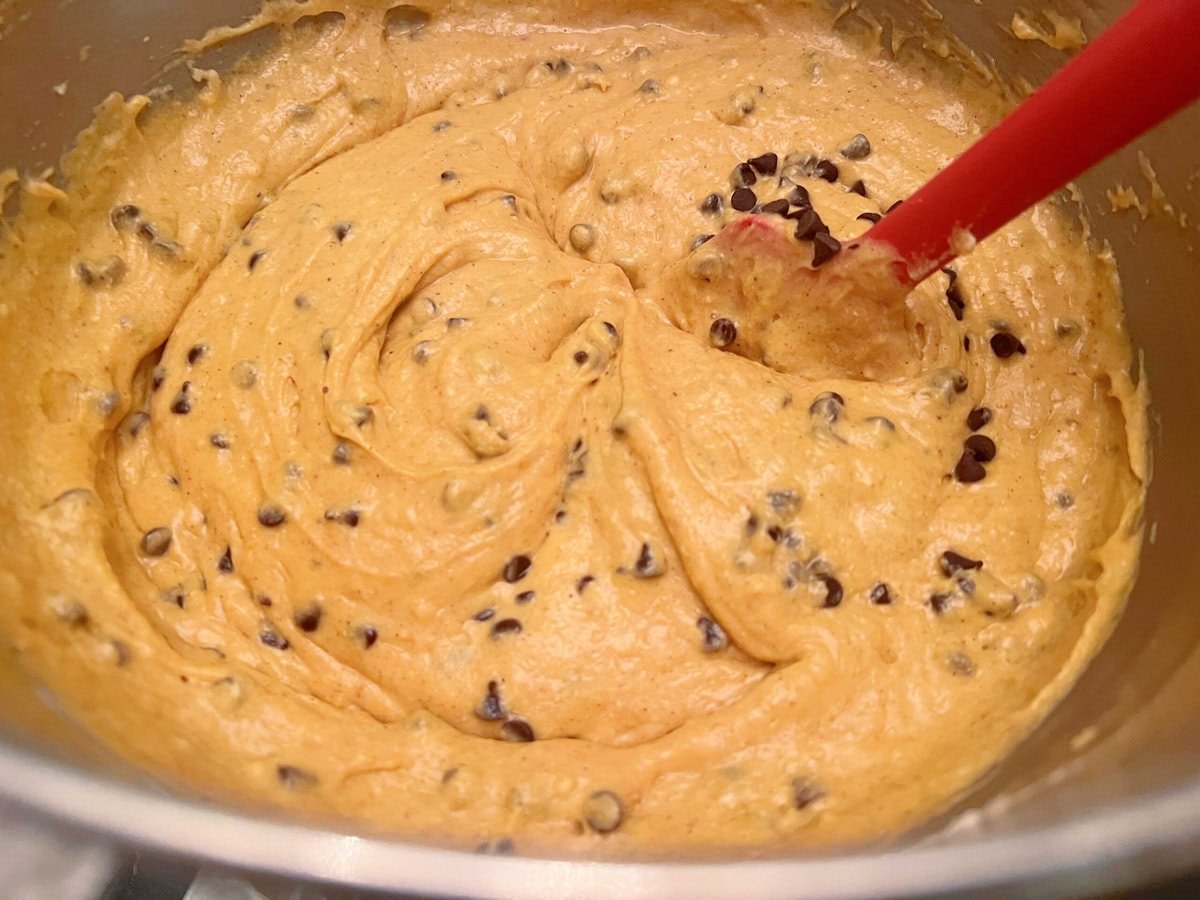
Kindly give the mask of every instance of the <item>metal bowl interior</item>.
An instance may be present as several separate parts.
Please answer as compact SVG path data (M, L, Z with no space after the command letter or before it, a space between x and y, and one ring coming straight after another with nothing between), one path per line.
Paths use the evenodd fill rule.
M1155 470L1147 513L1148 536L1139 581L1117 632L1065 701L1013 755L946 816L886 848L791 860L648 865L482 857L363 836L323 823L289 822L249 810L223 809L169 792L123 764L60 715L18 671L11 651L0 651L0 792L51 815L128 842L239 867L361 886L456 894L558 895L564 893L833 896L932 893L970 888L1002 890L1020 884L1084 891L1158 878L1200 863L1200 618L1200 468L1194 461L1200 430L1194 411L1200 383L1192 336L1200 333L1200 257L1195 248L1200 214L1194 147L1200 136L1200 109L1192 109L1104 164L1080 182L1097 239L1111 244L1123 279L1130 329L1145 361L1156 411ZM210 0L204 4L153 0L85 0L69 4L39 0L0 0L0 160L31 172L52 164L109 89L133 92L148 85L184 39L245 16L258 5L251 0ZM859 6L901 23L949 28L1003 76L1038 83L1066 58L1059 50L1011 36L1016 0L932 0L944 22L932 26L917 3L861 0ZM1131 185L1143 198L1150 195L1147 165L1152 167L1176 215L1113 212L1104 192L1115 184ZM1092 36L1128 6L1128 0L1058 1L1049 5L1080 20Z

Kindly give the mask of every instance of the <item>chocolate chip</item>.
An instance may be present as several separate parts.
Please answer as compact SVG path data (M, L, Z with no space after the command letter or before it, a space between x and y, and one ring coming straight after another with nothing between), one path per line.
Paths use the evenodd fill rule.
M184 381L179 392L176 396L172 403L170 408L171 412L177 415L188 415L191 411L191 403L189 395L190 386L190 382Z
M140 217L140 210L137 206L129 204L125 204L114 207L110 213L110 221L116 229L126 229L132 227Z
M526 721L515 717L509 719L501 726L500 733L503 739L510 742L533 742L536 737L533 727Z
M869 196L867 189L863 180L858 179L848 188L849 192L854 193L865 198Z
M314 602L308 606L295 612L293 619L296 625L303 631L307 633L315 632L319 628L321 621L323 612L321 606Z
M813 168L813 172L814 176L831 183L835 182L839 179L840 172L839 168L830 160L826 159L822 159L817 161Z
M792 780L792 797L794 807L798 810L804 810L821 800L826 796L825 790L809 778L798 777Z
M515 851L515 844L511 838L506 837L498 839L494 842L486 842L477 846L474 852L489 855L512 855Z
M880 214L872 212L865 212L858 215L856 218L874 224L879 222L883 218Z
M958 482L966 484L981 482L986 477L986 471L984 467L976 458L973 452L965 450L954 469L954 477Z
M841 249L841 244L837 239L826 233L817 233L813 239L813 252L812 267L817 268L823 265L833 258Z
M949 607L951 599L950 595L943 593L935 593L930 596L929 605L936 614L942 614Z
M759 212L763 214L785 216L789 211L790 204L788 200L784 199L778 199L764 204L760 207Z
M218 433L214 433L210 435L210 444L215 448L223 450L228 449L230 445L228 438L224 434Z
M897 209L904 204L904 200L898 200L891 204L885 212L889 214Z
M501 721L506 715L504 705L498 691L498 685L496 681L490 681L487 686L487 690L484 698L476 708L475 715L479 718L486 721Z
M350 465L350 448L348 444L344 442L337 442L331 456L332 462L336 465Z
M156 391L163 385L168 373L164 366L159 365L152 370L151 379L151 390Z
M979 434L973 434L964 441L964 448L973 454L975 458L982 463L990 462L995 458L997 451L996 443L987 436Z
M946 299L957 322L963 320L966 303L962 295L960 287L953 280L945 292Z
M175 585L163 590L162 597L165 602L172 604L181 609L185 607L186 599L186 593L182 585Z
M713 215L718 214L723 210L724 202L722 196L716 193L711 193L703 199L700 205L701 212L706 214Z
M452 126L452 122L445 120L440 120L432 125L432 130L436 133L442 132L448 129Z
M314 788L318 783L317 777L300 768L290 765L279 765L276 770L278 779L282 785L290 790L308 790Z
M734 210L742 212L749 212L757 205L758 199L754 191L743 187L735 190L731 195L730 204Z
M845 405L845 399L837 392L823 392L816 397L809 408L809 415L822 418L831 424L839 420L841 412Z
M998 358L1005 359L1009 358L1016 354L1024 355L1027 351L1023 343L1009 332L1002 331L993 334L990 340L990 345L993 352Z
M528 573L532 564L530 557L523 555L516 555L507 562L503 570L503 577L505 582L510 583L516 583L522 580Z
M892 599L889 586L883 582L877 582L871 589L868 596L871 603L875 605L891 605Z
M787 199L791 205L804 209L811 209L812 207L810 195L807 189L799 185L794 186Z
M172 529L165 527L157 527L143 534L140 546L143 554L148 557L160 557L165 555L170 548L173 538Z
M259 631L259 638L261 643L268 647L282 651L289 649L290 643L269 623L263 623Z
M736 188L748 188L754 186L758 179L754 168L748 163L741 163L735 169L731 177L731 183Z
M234 565L232 557L231 548L227 546L218 561L217 566L219 571L229 574L234 572Z
M252 273L267 254L267 251L263 250L253 252L248 259L248 268Z
M777 153L769 152L748 160L748 164L756 172L761 175L770 176L776 174L779 159Z
M583 815L588 827L598 834L608 834L618 829L623 822L625 814L623 803L617 794L608 790L601 790L593 793L588 797L583 806Z
M325 521L337 522L351 528L355 528L360 524L361 514L358 509L350 508L344 509L330 509L325 512L324 517Z
M783 515L793 515L801 502L800 496L794 490L776 490L768 492L767 499L772 510Z
M574 352L573 356L573 360L577 366L582 366L588 362L589 356L587 352L582 350Z
M975 666L973 662L966 654L959 652L951 653L947 659L947 663L949 668L953 674L966 677L975 674Z
M374 646L378 639L378 630L373 626L365 625L360 627L356 630L356 634L365 649L369 649Z
M657 557L649 543L643 543L634 567L634 573L638 578L647 579L659 577L665 573L665 567Z
M795 219L797 224L795 232L796 238L800 240L813 240L819 234L828 234L829 230L818 214L813 209L809 208L800 213Z
M452 182L457 180L457 176L455 172L447 170L440 173L440 178L442 182Z
M353 422L355 426L361 428L373 421L374 417L374 410L369 406L363 405L356 408L353 418Z
M208 346L202 343L191 346L186 355L186 360L189 365L194 365L200 361L206 354L208 350Z
M273 605L273 600L269 596L263 595L258 595L257 600L259 605L265 608L271 608Z
M982 569L983 565L982 561L969 558L952 550L947 550L940 556L940 566L943 573L949 577L961 571Z
M281 526L286 520L286 513L278 506L272 504L262 506L258 511L257 516L259 523L265 527L274 528Z
M659 83L652 79L648 79L639 86L638 91L639 93L648 94L655 94L659 92L660 88Z
M507 618L499 621L494 624L491 629L491 638L497 638L508 635L514 635L522 633L523 627L520 621L514 618Z
M481 610L472 616L473 621L485 622L493 618L495 614L495 610L492 608L486 608Z
M968 428L972 431L979 431L988 425L993 420L993 411L987 407L977 407L968 414L966 421Z
M692 239L690 246L691 250L694 251L698 249L709 241L713 239L714 235L712 234L701 234Z
M728 644L728 636L722 627L712 619L706 616L702 616L696 621L701 634L703 651L707 653L714 653L725 649Z
M410 351L410 358L419 365L423 364L428 361L432 351L432 345L430 341L420 341L413 346Z
M1062 509L1069 509L1073 507L1075 503L1075 499L1073 494L1067 491L1064 491L1057 494L1056 499L1057 505Z
M514 601L519 605L525 605L533 601L536 595L535 591L529 590L517 594Z
M821 574L816 578L823 583L826 591L826 595L822 605L825 608L835 608L841 604L844 596L843 584L831 575Z
M861 133L857 134L844 146L840 150L841 155L847 159L854 160L861 160L866 158L871 154L872 150L870 142L866 136Z
M595 581L595 577L589 574L581 577L576 583L576 589L577 593L582 594L590 584Z
M732 320L723 317L715 320L710 327L710 341L715 347L724 348L732 344L737 338L737 326Z

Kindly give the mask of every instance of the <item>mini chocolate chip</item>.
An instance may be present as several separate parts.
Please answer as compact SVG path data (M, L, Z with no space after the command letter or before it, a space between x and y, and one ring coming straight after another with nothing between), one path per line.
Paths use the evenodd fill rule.
M770 215L786 216L789 210L790 205L788 200L781 198L764 204L760 207L759 212Z
M879 222L883 218L880 214L872 212L865 212L858 215L856 218L874 224Z
M290 765L279 765L276 770L278 779L282 785L290 790L308 790L314 788L318 783L317 777L300 768Z
M745 531L748 536L755 534L760 526L760 522L756 514L751 513L746 520L745 525Z
M948 657L947 662L949 668L953 674L960 676L972 676L975 672L975 666L972 660L966 654L959 652L954 652Z
M188 415L191 411L191 403L189 395L190 383L186 381L181 385L181 389L173 401L170 408L171 412L177 415Z
M986 469L975 457L973 452L966 449L956 465L954 471L954 477L958 482L966 484L981 482L986 477Z
M436 133L442 132L448 129L452 126L452 122L445 120L440 120L432 125L432 130Z
M838 181L840 173L838 166L828 159L822 159L817 161L813 168L813 172L814 176L831 183Z
M828 234L829 230L819 215L813 209L809 208L800 213L795 219L796 223L795 235L798 240L814 240L818 234Z
M963 336L963 346L965 351L969 353L972 345L970 336Z
M748 188L743 187L735 190L732 194L730 200L730 204L734 210L741 212L749 212L757 205L758 199L754 191Z
M691 250L694 251L698 249L709 241L714 238L714 234L701 234L694 237L690 245Z
M889 586L883 582L877 582L871 589L869 593L869 599L872 604L877 605L891 605L892 599Z
M536 595L535 591L529 590L520 593L516 595L515 600L517 604L522 605L528 604L534 600Z
M516 583L522 580L528 573L532 564L530 557L523 555L516 555L507 562L503 570L503 577L505 582L510 583Z
M761 175L770 176L776 174L779 159L777 154L773 152L769 152L756 157L752 158L747 161L749 165L756 172Z
M700 205L700 212L711 215L718 214L723 210L724 202L722 196L716 193L711 193L703 199Z
M904 204L904 200L898 200L891 204L885 212L889 214L897 209Z
M503 636L520 634L523 629L521 622L514 618L506 618L497 622L492 626L490 634L492 638L498 638Z
M470 322L470 318L455 316L447 319L446 323L449 330L456 330L466 326Z
M865 198L869 196L865 183L862 179L858 179L849 187L848 191L856 194Z
M533 742L536 737L533 727L526 721L515 717L509 719L501 726L500 733L503 739L510 742Z
M200 361L206 354L208 350L208 346L202 343L191 346L186 355L186 360L189 365L194 365Z
M990 345L993 352L998 358L1006 359L1016 354L1024 355L1027 351L1023 343L1016 337L1008 332L1001 331L993 334L990 340Z
M590 584L594 582L595 580L594 576L588 574L581 577L576 583L576 589L577 593L582 594Z
M165 527L157 527L146 532L143 536L140 544L142 553L148 557L160 557L166 554L170 547L173 539L172 529Z
M817 783L807 778L799 777L792 780L792 797L794 807L798 810L804 810L826 797L826 792Z
M163 385L168 373L164 366L159 365L152 370L151 377L151 390L156 391Z
M472 616L473 621L485 622L493 618L495 614L495 610L492 608L486 608L481 610Z
M625 814L623 803L617 794L609 790L600 790L593 793L588 797L583 806L583 815L588 827L598 834L608 834L618 829L623 822Z
M337 222L332 229L333 233L337 241L341 244L348 237L352 229L351 223L347 222Z
M1056 497L1057 506L1062 509L1069 509L1073 507L1075 503L1075 499L1073 494L1067 491L1062 491Z
M250 271L254 271L258 265L267 254L267 251L263 250L253 252L248 259L248 267Z
M823 604L823 608L835 608L841 604L844 596L843 584L831 575L821 574L816 578L823 583L826 590L826 594Z
M356 635L363 645L364 649L369 649L375 645L378 639L378 631L374 626L368 625L360 626L356 631Z
M512 839L507 837L503 837L493 842L486 842L477 846L474 851L477 853L491 855L512 855L515 851L515 845Z
M769 504L774 511L783 514L793 514L800 503L800 496L794 490L776 490L768 492L767 499Z
M800 185L795 185L789 194L787 200L792 205L804 209L811 209L812 207L809 191L804 187Z
M286 520L286 514L280 507L273 505L264 505L259 510L257 514L258 521L265 527L274 528L281 526Z
M1054 330L1056 335L1061 338L1073 337L1079 333L1080 329L1080 325L1075 321L1071 319L1055 319L1054 324Z
M224 434L218 433L213 433L210 437L210 442L213 447L224 450L229 448L230 444L228 439Z
M634 572L637 578L648 579L659 577L665 573L665 568L654 552L649 543L643 543L634 567Z
M164 590L162 594L162 599L166 602L174 605L181 609L185 607L186 599L186 593L182 585L175 585Z
M263 623L259 631L259 638L261 643L266 646L275 649L283 651L289 649L290 643L269 623Z
M741 163L735 169L731 177L731 183L736 188L748 188L754 186L758 179L754 168L748 163Z
M960 575L955 578L955 582L963 593L969 596L974 595L976 588L975 581L969 577Z
M589 356L587 352L582 350L574 352L573 356L573 360L577 366L582 366L588 362Z
M963 321L966 304L958 284L952 281L945 293L948 303L956 320Z
M945 575L952 576L961 571L981 569L983 565L982 561L969 558L952 550L947 550L940 556L940 567Z
M320 605L314 602L308 606L295 612L293 619L296 625L303 631L307 633L315 632L319 627L321 622L323 611Z
M659 92L660 88L659 84L656 80L648 79L639 86L638 91L639 93L648 94L655 94Z
M454 171L446 170L441 173L440 178L442 182L452 182L457 180L457 175Z
M736 341L738 332L736 324L732 320L723 317L715 320L710 327L709 337L711 342L715 347L724 348L730 345Z
M256 598L259 605L265 608L269 608L273 606L273 600L268 596L264 595L260 595Z
M424 364L430 357L432 350L432 345L430 341L420 341L411 348L410 353L410 357L416 364Z
M993 411L987 407L977 407L970 412L967 417L966 422L969 429L974 432L982 429L988 425L993 419Z
M352 508L344 509L330 509L325 512L324 517L325 521L337 522L351 528L355 528L360 524L361 514L359 510Z
M833 258L841 249L841 243L829 234L819 233L813 237L813 252L812 267L817 268L823 265Z
M840 150L841 155L847 159L854 160L862 160L869 156L872 151L871 143L866 136L860 133L857 134L844 146Z
M332 462L336 465L350 465L350 448L348 444L344 442L338 442L335 447L332 453Z
M363 404L356 409L353 417L353 421L356 427L361 428L374 420L374 411L372 407Z
M219 571L229 574L234 572L234 565L232 557L231 549L228 545L224 551L217 564Z
M113 208L110 214L110 221L115 228L122 229L129 228L136 223L140 216L140 210L137 206L129 204L124 204Z
M766 533L769 539L775 543L779 543L783 540L787 533L783 527L778 525L772 524L766 529Z
M490 681L487 686L487 690L484 698L476 708L475 713L477 717L486 721L498 721L506 717L506 713L503 702L499 694L497 681Z
M996 443L989 437L979 434L973 434L964 441L964 448L973 454L980 463L988 463L995 458L997 451Z
M845 399L838 392L823 392L816 397L809 408L809 415L822 418L831 424L837 422L845 405Z
M701 633L703 651L707 653L714 653L725 649L728 644L728 636L722 627L710 617L702 616L697 621L697 625Z

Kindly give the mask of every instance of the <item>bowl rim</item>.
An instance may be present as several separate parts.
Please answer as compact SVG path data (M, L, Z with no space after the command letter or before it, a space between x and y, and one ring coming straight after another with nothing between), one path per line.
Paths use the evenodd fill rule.
M489 856L273 820L125 782L36 755L0 740L0 794L28 809L130 846L249 871L362 888L456 896L556 898L566 895L641 897L682 896L724 898L917 896L969 891L984 895L1037 886L1039 893L1058 894L1117 889L1173 875L1200 860L1200 780L1059 823L1005 835L965 835L945 844L845 852L833 856L788 860L717 862L621 862Z

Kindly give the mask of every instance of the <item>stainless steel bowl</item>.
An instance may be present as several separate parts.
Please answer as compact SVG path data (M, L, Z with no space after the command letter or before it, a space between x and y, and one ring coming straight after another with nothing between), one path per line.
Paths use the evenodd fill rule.
M0 647L0 792L32 808L118 841L236 867L346 884L430 893L522 895L829 896L929 894L970 889L1002 892L1021 885L1052 893L1114 889L1200 866L1200 429L1197 419L1200 372L1194 349L1200 332L1200 256L1197 252L1200 110L1193 109L1106 164L1081 182L1099 239L1110 241L1119 262L1133 335L1145 357L1161 427L1155 438L1156 471L1147 512L1149 538L1132 604L1115 635L1062 706L991 777L947 816L889 847L783 861L634 864L483 857L352 835L321 826L212 806L197 798L171 794L112 758L106 750L51 710ZM53 162L108 89L134 92L150 83L184 39L251 13L255 0L0 0L0 161L31 171ZM1014 40L1009 27L1020 0L934 0L930 4L861 0L858 8L904 23L950 29L1003 76L1038 83L1066 57L1041 43ZM1154 169L1174 209L1188 218L1111 211L1104 190L1120 182L1150 195L1138 150ZM1130 4L1125 0L1049 1L1049 7L1080 17L1092 36Z

